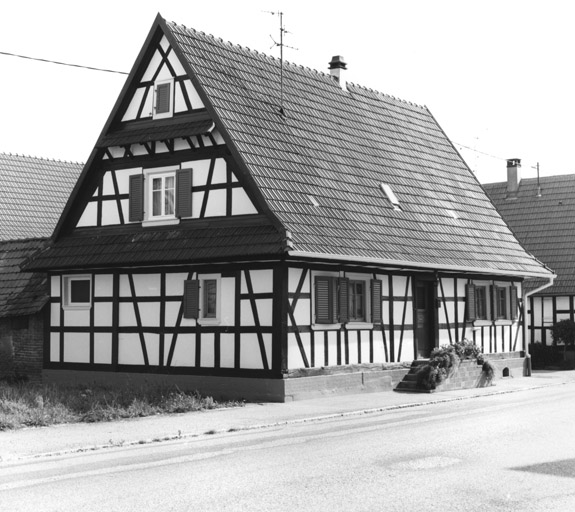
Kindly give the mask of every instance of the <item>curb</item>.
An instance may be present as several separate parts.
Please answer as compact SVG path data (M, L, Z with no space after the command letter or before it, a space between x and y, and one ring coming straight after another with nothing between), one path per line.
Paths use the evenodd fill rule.
M138 446L187 439L192 439L207 436L237 432L247 432L283 426L325 421L338 418L343 418L373 414L384 412L465 400L490 396L501 395L569 384L574 382L562 381L564 382L540 384L516 389L496 390L484 393L479 393L458 397L441 398L429 401L400 404L328 414L303 418L290 419L274 422L251 425L243 427L232 427L218 430L214 429L201 433L180 433L173 435L167 435L146 439L124 442L115 442L98 445L87 446L51 452L43 452L30 455L8 457L4 459L0 457L0 464L14 462L62 456L118 448Z

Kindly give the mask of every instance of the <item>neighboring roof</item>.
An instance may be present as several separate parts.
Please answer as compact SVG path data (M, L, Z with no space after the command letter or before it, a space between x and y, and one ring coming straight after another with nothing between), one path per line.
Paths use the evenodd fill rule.
M0 241L47 237L51 236L54 229L82 169L82 164L0 153Z
M20 264L45 245L46 241L42 239L10 241L0 243L0 318L11 316L27 315L35 313L41 309L48 300L48 293L45 274L24 272L20 272Z
M507 182L499 183L485 184L484 189L516 236L526 249L552 269L557 275L554 284L540 293L544 295L575 295L575 175L559 175L539 178L541 193L538 197L538 178L526 179L520 181L517 199L506 199Z
M158 30L165 33L239 167L242 183L257 197L270 221L290 237L289 256L300 258L353 260L384 265L521 276L549 276L549 272L520 246L487 197L476 179L426 107L415 105L350 83L344 91L330 75L284 62L282 86L279 60L164 20L159 15L147 40L150 45ZM119 98L99 141L116 136L123 102ZM144 47L122 93L130 94L130 84L149 55ZM381 184L388 184L399 201L400 209L396 209L382 190ZM94 150L82 179L98 166L98 153ZM52 252L64 244L69 233L63 229ZM283 237L278 234L274 252L286 250ZM174 253L163 253L164 263L171 263ZM86 254L87 260L75 260L80 265L93 260ZM102 245L96 250L107 251Z

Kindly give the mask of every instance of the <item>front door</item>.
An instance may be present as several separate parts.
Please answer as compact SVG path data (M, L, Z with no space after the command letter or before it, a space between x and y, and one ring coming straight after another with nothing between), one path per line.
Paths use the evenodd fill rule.
M432 350L436 345L436 287L434 281L428 281L423 280L415 282L415 331L416 353L418 359L429 358Z

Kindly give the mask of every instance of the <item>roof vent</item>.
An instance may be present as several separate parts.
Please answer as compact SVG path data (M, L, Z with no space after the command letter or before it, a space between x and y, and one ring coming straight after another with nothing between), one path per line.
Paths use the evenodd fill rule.
M329 64L330 75L338 82L341 88L345 90L346 86L345 73L347 64L344 61L342 56L337 55L333 56L331 61Z
M393 191L389 185L385 183L380 183L380 187L392 205L395 210L401 210L400 204L398 199Z

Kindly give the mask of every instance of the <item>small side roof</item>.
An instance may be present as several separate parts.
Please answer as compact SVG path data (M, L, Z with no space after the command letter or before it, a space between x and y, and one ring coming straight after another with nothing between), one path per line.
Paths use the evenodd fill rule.
M534 178L521 180L516 199L507 199L507 182L484 184L485 190L515 235L527 250L558 274L553 285L540 293L544 295L571 295L575 293L575 174L543 177L538 180Z

